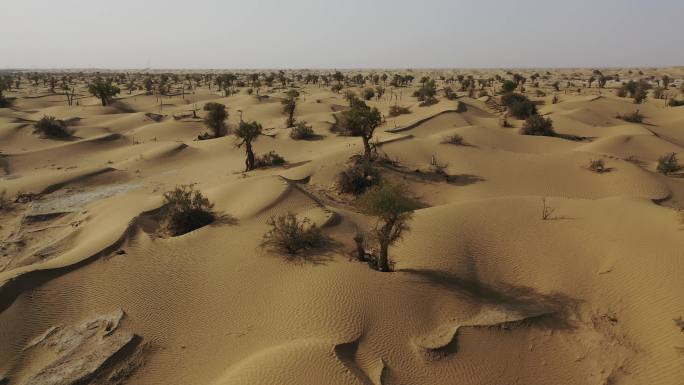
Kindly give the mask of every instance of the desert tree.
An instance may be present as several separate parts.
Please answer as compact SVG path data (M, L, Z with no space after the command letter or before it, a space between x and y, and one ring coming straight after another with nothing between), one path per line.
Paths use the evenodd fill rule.
M97 77L88 85L88 90L93 96L98 97L101 101L102 106L105 106L111 102L113 97L117 95L120 91L118 87L114 86L111 79L104 79Z
M380 185L372 187L360 197L358 203L363 213L376 217L377 221L373 232L378 242L380 250L375 263L375 269L385 272L390 270L388 251L390 246L402 237L403 233L409 230L408 221L411 219L413 211L419 207L418 203L408 195L407 188L402 185L385 183Z
M509 93L513 92L516 88L516 83L511 80L505 80L502 85L502 89L505 93Z
M246 156L245 166L245 171L250 171L255 169L255 156L252 144L261 134L263 129L261 124L255 121L249 122L241 121L235 132L236 137L241 140L236 145L238 147L245 146Z
M342 80L344 80L345 76L340 71L336 71L332 76L333 79L339 83L337 84L341 84Z
M287 92L286 98L281 101L283 108L283 113L288 116L286 123L286 127L290 127L294 126L295 122L294 115L297 103L297 97L299 96L299 92L293 89Z
M661 79L662 79L663 87L664 89L668 89L669 84L671 81L670 77L667 75L663 75Z
M208 112L204 118L204 122L214 133L214 137L217 138L224 135L226 128L225 121L228 117L228 113L226 109L226 106L220 103L213 102L209 102L204 105L203 109Z
M382 123L382 117L379 111L376 107L370 107L363 101L356 99L352 102L352 107L341 114L342 118L337 122L343 125L342 129L350 136L357 136L362 138L364 147L364 156L368 161L372 160L372 148L370 142L374 134L375 129Z

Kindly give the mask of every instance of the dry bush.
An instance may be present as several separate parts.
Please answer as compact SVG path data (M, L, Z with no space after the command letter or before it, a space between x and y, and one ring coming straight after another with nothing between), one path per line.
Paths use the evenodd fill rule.
M520 133L524 135L543 136L547 136L551 137L556 136L556 134L553 128L552 120L549 118L544 118L538 115L533 115L527 119L521 129Z
M195 190L192 185L177 186L174 190L164 193L165 204L162 213L166 222L166 226L170 233L175 236L187 233L202 227L211 223L215 220L215 215L212 210L214 205L199 191Z
M308 125L306 121L299 121L292 129L290 132L290 137L295 140L309 140L315 138L315 134L313 128Z
M49 138L59 138L61 139L68 138L72 135L68 130L65 122L61 120L57 119L53 116L43 116L35 125L35 132L39 133L41 136Z
M286 163L285 159L274 151L270 151L262 156L256 158L255 163L255 168L261 168L274 166L278 166L282 165Z
M643 116L639 111L640 110L636 110L635 112L627 114L622 115L618 113L615 118L620 119L628 122L637 123L642 123L644 118L644 114Z
M594 160L590 160L588 167L588 169L594 172L601 173L602 173L608 170L607 169L603 160L604 159L598 159Z
M293 255L297 254L308 249L312 249L323 245L324 238L319 228L307 218L299 219L292 212L285 215L279 216L273 216L268 219L267 224L272 227L268 232L264 234L262 242L262 247L268 247L278 251Z
M448 136L442 141L443 144L447 144L460 145L464 144L463 138L461 135L457 134L453 134Z
M349 165L338 176L338 185L340 192L356 195L360 195L370 187L377 184L381 179L380 175L376 168L368 161L361 157L355 157Z
M665 175L679 171L681 167L678 162L677 156L675 152L669 153L659 158L657 166L657 171Z
M389 116L391 117L395 117L404 114L409 114L411 110L407 107L396 105L394 105L389 107Z

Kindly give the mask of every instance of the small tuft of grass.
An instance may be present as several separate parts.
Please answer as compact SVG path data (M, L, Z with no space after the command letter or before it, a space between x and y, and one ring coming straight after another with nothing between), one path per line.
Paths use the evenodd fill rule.
M453 134L448 136L441 142L444 144L461 145L465 144L465 143L462 136L458 134Z
M588 169L594 172L599 173L603 173L607 171L607 169L603 160L604 159L596 159L594 160L590 160L588 167Z

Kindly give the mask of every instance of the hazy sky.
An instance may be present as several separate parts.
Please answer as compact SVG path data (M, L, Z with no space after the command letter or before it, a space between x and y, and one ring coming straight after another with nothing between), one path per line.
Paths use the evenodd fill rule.
M380 67L403 68L457 67L584 67L684 65L684 0L364 0L0 0L0 68L339 68Z

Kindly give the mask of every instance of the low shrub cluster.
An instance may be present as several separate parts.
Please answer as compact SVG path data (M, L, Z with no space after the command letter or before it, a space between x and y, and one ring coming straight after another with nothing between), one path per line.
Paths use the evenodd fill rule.
M262 168L274 166L278 166L282 165L286 163L285 159L274 151L269 151L269 152L260 156L256 158L255 163L255 168Z
M665 175L668 175L675 172L680 171L681 167L678 161L676 153L672 152L674 153L669 153L659 158L657 166L657 171Z
M49 138L67 138L71 136L71 133L68 131L66 123L64 121L57 119L53 116L43 116L35 125L35 132L39 133L41 136Z
M212 210L214 205L199 191L194 189L193 185L177 186L174 190L164 193L165 204L162 213L165 220L168 231L175 236L181 235L195 230L211 223L215 220L215 215Z
M464 144L463 137L458 134L454 134L447 136L442 142L443 144L447 144L460 145Z
M290 132L290 137L295 140L309 140L314 138L315 134L313 128L304 121L300 121L294 126Z
M510 114L515 117L519 119L526 119L533 115L537 114L537 110L536 106L530 99L525 96L521 94L513 93L509 93L501 97L502 104L506 106Z
M395 117L404 114L409 114L411 110L407 107L396 105L394 105L389 107L389 116L391 117Z
M356 195L360 195L370 187L380 182L381 178L377 169L373 167L372 163L360 157L356 157L352 161L338 176L338 184L340 192Z
M545 118L538 115L534 115L527 118L521 129L521 134L526 135L544 136L548 136L552 137L557 135L556 134L553 128L552 120L549 118Z
M637 123L642 123L644 118L644 116L638 111L640 110L636 110L635 112L627 114L622 115L618 113L615 118L620 119L628 122Z
M290 255L294 255L308 249L312 249L321 246L324 240L324 237L320 229L307 218L300 219L295 215L290 212L285 215L279 216L273 216L268 219L267 224L272 227L268 232L264 234L262 242L262 247L268 247L280 252L286 253Z

